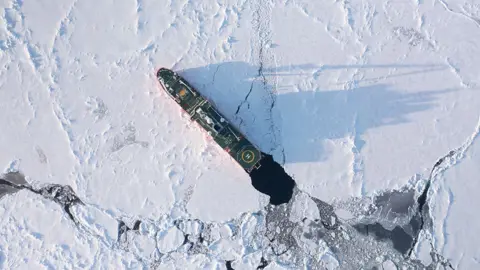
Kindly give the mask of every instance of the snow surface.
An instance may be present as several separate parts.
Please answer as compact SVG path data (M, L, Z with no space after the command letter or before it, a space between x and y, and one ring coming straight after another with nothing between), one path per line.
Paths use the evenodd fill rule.
M458 147L473 144L457 166L455 161L445 173L432 181L430 205L433 221L431 228L434 247L458 269L478 268L480 255L475 243L475 212L479 154L477 138L480 109L480 3L462 0L388 1L373 0L359 1L168 1L138 0L134 1L50 0L35 1L3 0L0 4L0 162L3 172L20 170L34 186L50 183L70 186L86 205L76 213L85 231L75 226L58 205L26 190L0 198L0 268L15 269L66 268L139 268L157 245L166 251L176 249L184 240L171 221L177 218L197 219L225 226L231 219L242 220L242 214L262 210L269 199L252 188L248 175L181 113L177 105L162 91L155 78L156 68L165 67L175 69L218 106L221 112L264 152L272 154L295 180L303 195L295 203L291 220L314 219L319 215L306 194L328 202L339 202L355 197L369 197L384 191L414 185L428 178L435 161ZM260 261L259 248L249 253L239 239L213 247L209 254L183 258L181 252L172 253L170 261L158 266L170 270L173 264L180 269L225 267L223 260L233 260L234 269L250 269ZM117 220L148 220L129 249L112 249L117 239ZM326 251L323 266L334 268L339 262ZM266 269L278 269L282 262L272 262ZM166 235L154 235L157 229Z
M478 204L478 190L480 190L480 185L479 181L480 169L478 165L480 161L480 142L477 140L463 151L462 154L450 159L449 163L455 165L448 169L438 177L435 189L435 196L432 197L434 207L433 216L434 220L433 225L434 230L433 237L436 248L441 251L444 256L451 259L451 262L455 269L473 269L477 267L480 262L480 248L477 244L480 238L476 230L480 225L480 221L476 216L476 211L474 210Z

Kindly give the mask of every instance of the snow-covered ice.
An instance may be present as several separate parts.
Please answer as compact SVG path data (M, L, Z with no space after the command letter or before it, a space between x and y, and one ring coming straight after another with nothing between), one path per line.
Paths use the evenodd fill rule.
M390 269L398 267L435 263L464 270L478 267L480 256L475 240L478 220L475 215L479 152L477 140L480 108L480 4L470 0L380 1L235 0L223 1L86 0L43 1L0 0L0 174L21 171L27 183L0 182L0 269L73 268L192 268L274 269L304 267L335 269L375 265ZM200 130L161 89L154 74L160 66L174 69L217 106L218 110L253 143L274 158L297 183L290 203L279 206L268 205L268 197L253 188L250 177L219 147ZM397 226L412 238L413 251L406 256L394 248L397 240L392 236L379 241L373 232L363 233L360 225L377 225L388 234ZM404 207L402 214L389 210ZM118 241L119 227L125 230Z

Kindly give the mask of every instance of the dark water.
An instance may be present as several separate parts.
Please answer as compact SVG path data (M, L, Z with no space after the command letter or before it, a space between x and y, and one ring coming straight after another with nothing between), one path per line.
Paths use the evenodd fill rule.
M10 172L0 176L0 199L7 194L12 194L24 188L23 186L27 184L26 180L24 175L18 172Z
M334 210L333 206L319 199L312 197L311 198L316 204L319 211L319 213L321 220L321 224L328 230L336 230L339 226L340 224L338 218L335 213Z
M66 185L65 186L56 184L49 184L37 190L30 187L26 187L31 191L53 201L62 206L64 210L68 215L70 219L76 223L76 221L70 209L73 205L80 204L84 204L78 197L70 186Z
M389 218L391 218L390 214L405 215L409 213L412 209L416 212L411 218L408 224L401 226L397 226L392 230L385 229L380 223L368 224L358 224L353 226L357 231L365 235L369 235L373 236L380 241L391 241L394 248L403 254L409 254L412 252L424 223L423 210L429 206L426 203L426 194L429 187L429 182L417 201L417 209L414 208L415 202L413 190L393 191L384 193L376 198L375 201L376 206Z
M260 270L261 270L268 266L269 262L263 257L262 256L260 263L260 265L255 269Z
M289 202L292 197L295 184L294 180L288 175L280 164L274 161L272 155L263 154L265 157L260 161L261 167L252 171L250 175L252 183L255 189L264 194L270 196L270 203L274 205L278 205Z
M402 191L392 190L394 191L386 192L375 198L375 205L378 207L382 207L383 211L398 214L408 214L410 208L414 205L415 201L414 197L415 193L414 190L406 190Z
M392 231L385 229L380 223L375 223L373 224L358 224L353 226L357 231L365 235L373 235L377 240L382 241L389 240L393 243L393 247L397 250L405 255L412 246L413 242L413 238L409 234L405 232L403 228L396 226Z
M0 177L0 200L3 195L9 193L13 193L25 189L42 196L47 199L49 199L61 205L72 221L76 222L73 215L70 210L71 207L76 204L83 204L69 185L64 186L56 184L49 184L37 190L27 183L23 174L19 172L10 172Z
M117 241L124 243L128 242L127 241L127 237L126 234L128 231L138 231L140 227L141 222L140 220L136 220L133 226L133 228L128 227L124 221L120 220L118 226L118 232Z

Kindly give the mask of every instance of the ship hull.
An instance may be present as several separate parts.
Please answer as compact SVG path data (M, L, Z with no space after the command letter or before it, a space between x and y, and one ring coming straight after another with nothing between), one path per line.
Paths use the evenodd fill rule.
M190 115L191 119L200 125L218 145L226 151L242 168L249 173L254 169L259 168L262 157L261 151L250 142L220 114L216 108L183 78L173 71L168 69L163 68L158 70L156 75L159 82L166 92L186 113Z

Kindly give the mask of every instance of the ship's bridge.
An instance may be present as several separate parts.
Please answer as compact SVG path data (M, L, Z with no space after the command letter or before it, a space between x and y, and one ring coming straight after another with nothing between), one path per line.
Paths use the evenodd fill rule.
M172 95L174 91L175 90L171 87L180 79L179 77L174 71L164 68L160 68L157 73L157 77L163 88Z

